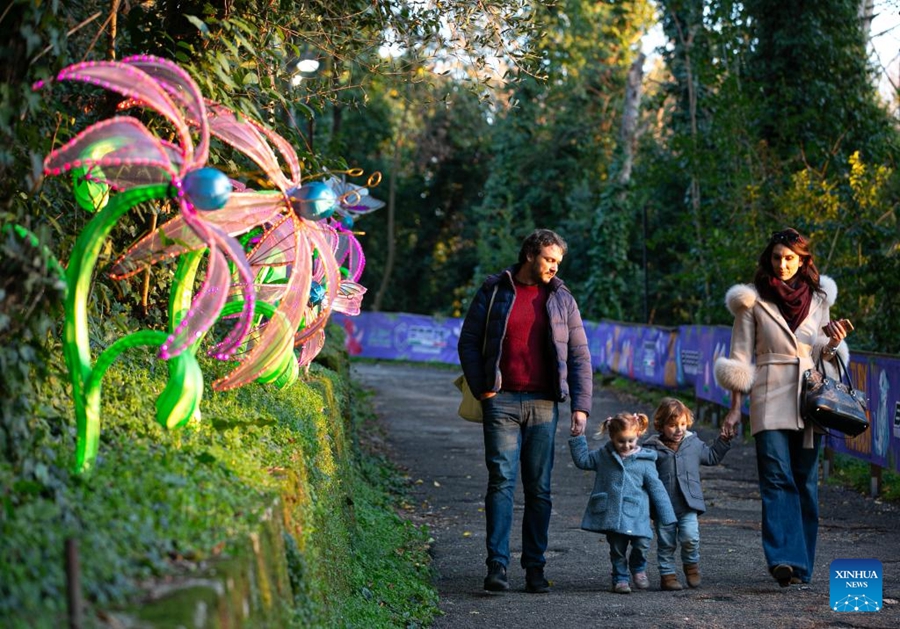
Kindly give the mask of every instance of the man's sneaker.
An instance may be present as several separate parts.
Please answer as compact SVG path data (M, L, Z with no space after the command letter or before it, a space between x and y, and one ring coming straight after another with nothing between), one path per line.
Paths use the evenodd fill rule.
M550 591L549 583L545 577L543 567L532 567L530 568L526 568L526 592L531 593L546 593Z
M642 571L633 574L633 579L635 588L641 590L645 590L649 588L649 580L646 571Z
M617 581L613 586L612 590L614 593L625 594L630 594L632 591L627 581Z
M499 562L493 561L488 564L488 573L484 580L484 589L488 591L499 592L506 591L510 588L507 576L506 567Z

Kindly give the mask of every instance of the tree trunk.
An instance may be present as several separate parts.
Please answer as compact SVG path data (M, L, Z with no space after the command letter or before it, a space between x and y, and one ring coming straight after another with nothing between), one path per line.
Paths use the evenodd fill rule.
M643 65L646 56L641 52L631 66L627 75L624 108L620 136L621 143L623 150L623 157L621 167L617 178L619 184L625 186L630 180L636 148L637 136L637 129L642 93Z
M692 153L690 157L690 179L689 192L699 265L702 270L704 303L709 303L711 299L710 277L706 271L708 267L704 258L704 246L703 229L701 213L701 192L700 181L697 171L696 161L699 155L697 112L697 91L694 78L691 54L697 25L690 25L686 33L677 14L673 21L677 29L680 46L684 56L685 78L685 87L687 91L690 126Z
M389 191L387 205L387 256L381 283L373 304L372 310L376 312L380 311L389 286L394 265L396 252L395 235L396 193L397 182L400 166L403 141L407 119L407 112L404 108L393 147L391 170L389 177Z
M637 144L637 131L642 95L643 65L647 57L641 52L631 65L626 78L625 98L622 121L620 131L620 142L622 149L622 157L620 169L616 179L619 186L618 203L620 207L625 207ZM647 247L646 212L646 205L642 211L642 244L643 306L643 321L648 323L648 278Z
M860 20L860 27L865 41L868 42L870 35L872 21L874 17L874 0L859 0L858 13Z
M120 0L111 0L110 16L109 21L108 56L108 60L116 60L116 55L117 22L117 16L120 4Z

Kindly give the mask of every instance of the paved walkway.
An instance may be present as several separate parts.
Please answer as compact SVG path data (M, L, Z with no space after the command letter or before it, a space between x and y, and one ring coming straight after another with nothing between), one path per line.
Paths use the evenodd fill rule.
M553 512L546 572L553 588L550 594L538 595L524 593L524 572L518 565L521 486L518 491L512 547L514 555L510 571L511 592L503 594L485 593L481 586L484 573L483 495L486 483L480 425L467 423L456 416L457 393L451 382L456 373L446 368L383 362L353 364L353 379L375 392L371 402L382 419L394 460L408 472L416 508L409 516L430 526L434 539L433 554L443 614L432 626L439 629L504 627L554 629L608 625L617 629L634 627L785 628L855 627L896 629L900 623L900 508L825 485L820 491L821 521L817 564L811 586L781 588L767 575L759 531L760 509L752 441L736 444L719 467L701 468L708 511L701 518L701 563L703 587L679 592L660 592L655 560L650 565L651 590L627 595L608 593L609 561L603 537L578 528L593 481L593 475L574 468L567 448L568 412L562 414L557 437ZM836 558L877 558L884 564L883 610L872 613L838 613L829 609L829 564ZM622 410L648 412L653 409L619 399L611 391L596 390L588 436L596 432L598 419ZM716 432L700 426L700 436L709 443Z

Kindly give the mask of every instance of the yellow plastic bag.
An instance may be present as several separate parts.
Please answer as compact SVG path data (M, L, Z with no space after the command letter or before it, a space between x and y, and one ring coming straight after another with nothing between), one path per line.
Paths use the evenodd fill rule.
M459 416L467 421L476 422L483 422L481 402L475 398L470 389L464 376L461 373L454 381L454 385L459 389L462 394L462 399L459 406L458 411Z

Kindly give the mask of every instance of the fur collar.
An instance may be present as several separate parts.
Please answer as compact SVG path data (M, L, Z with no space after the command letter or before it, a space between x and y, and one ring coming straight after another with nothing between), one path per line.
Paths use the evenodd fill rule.
M759 298L758 292L753 284L738 284L733 286L726 292L725 301L726 306L733 316L739 313L752 307ZM837 297L837 286L833 279L825 275L820 275L820 287L825 291L825 300L829 307L833 306Z

